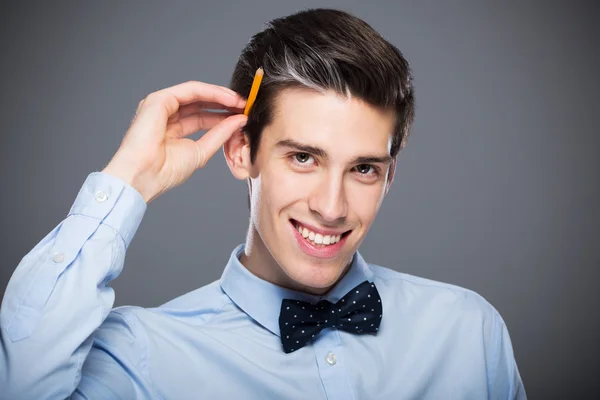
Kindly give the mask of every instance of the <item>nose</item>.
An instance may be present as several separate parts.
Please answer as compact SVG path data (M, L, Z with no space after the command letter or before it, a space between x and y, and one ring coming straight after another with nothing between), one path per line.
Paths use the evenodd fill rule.
M311 211L317 214L323 222L333 223L343 219L347 216L348 208L347 195L345 192L343 176L336 176L332 173L328 174L324 174L319 182L313 189L309 198L308 205Z

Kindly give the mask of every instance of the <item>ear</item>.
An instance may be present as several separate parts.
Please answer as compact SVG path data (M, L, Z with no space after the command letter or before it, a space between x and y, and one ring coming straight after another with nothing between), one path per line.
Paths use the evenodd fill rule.
M384 195L387 195L393 181L395 175L396 163L396 158L393 158L392 163L390 164L387 178L385 190Z
M240 180L244 180L250 177L250 170L251 166L250 157L250 143L247 135L240 130L237 130L225 143L223 148L225 159L233 175Z

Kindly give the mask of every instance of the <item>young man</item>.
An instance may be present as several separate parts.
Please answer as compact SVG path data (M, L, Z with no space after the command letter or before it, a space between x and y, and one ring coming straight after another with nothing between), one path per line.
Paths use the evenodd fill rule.
M19 264L6 290L1 309L0 385L2 399L80 398L85 399L477 399L524 399L525 395L506 326L497 311L478 294L462 288L408 275L367 263L357 252L392 182L396 157L405 143L413 117L414 101L409 67L399 51L358 18L333 10L310 10L270 22L264 31L254 36L243 51L234 71L231 90L199 82L189 82L150 94L142 102L119 150L104 170L89 175L66 219L47 235ZM234 249L221 279L156 308L121 307L111 310L115 294L107 284L121 272L127 247L141 222L147 203L184 181L222 147L233 176L249 183L250 220L246 243ZM264 68L263 85L248 119L240 114L257 67ZM198 142L185 138L199 129L211 129ZM230 113L209 113L214 108L228 109Z

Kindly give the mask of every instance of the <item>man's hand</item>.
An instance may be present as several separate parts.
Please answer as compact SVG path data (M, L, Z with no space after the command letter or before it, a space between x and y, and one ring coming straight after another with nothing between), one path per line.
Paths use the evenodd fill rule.
M170 189L183 183L197 170L205 166L208 161L234 133L245 125L247 118L242 113L246 100L227 88L196 81L191 81L151 93L139 103L136 114L118 150L103 172L113 175L125 181L137 190L148 203ZM196 141L186 137L204 128L210 130ZM226 110L229 112L211 112L207 109L216 110Z

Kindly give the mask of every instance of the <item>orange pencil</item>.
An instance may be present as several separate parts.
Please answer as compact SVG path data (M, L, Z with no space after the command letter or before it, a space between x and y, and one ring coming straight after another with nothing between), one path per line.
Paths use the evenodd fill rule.
M251 88L250 92L244 111L244 115L248 116L251 108L255 101L264 73L263 69L262 67L257 69Z

